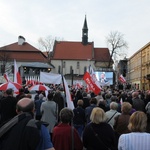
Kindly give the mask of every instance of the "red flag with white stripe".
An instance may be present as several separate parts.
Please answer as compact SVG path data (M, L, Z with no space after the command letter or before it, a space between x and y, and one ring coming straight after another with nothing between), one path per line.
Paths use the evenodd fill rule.
M14 82L17 83L22 84L22 79L18 70L17 63L16 65L16 60L14 60Z
M123 83L126 83L126 79L124 78L122 74L119 76L119 81Z
M89 89L89 90L93 91L96 95L99 94L99 93L101 90L100 86L97 79L92 67L90 65L89 67L86 73L85 73L83 78L87 85L88 85Z
M10 80L7 73L3 73L5 74L3 75L7 82L11 81Z

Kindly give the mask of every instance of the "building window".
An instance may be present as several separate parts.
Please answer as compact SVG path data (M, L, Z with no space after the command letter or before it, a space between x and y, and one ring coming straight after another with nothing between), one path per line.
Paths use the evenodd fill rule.
M77 62L77 68L78 70L80 66L80 62Z

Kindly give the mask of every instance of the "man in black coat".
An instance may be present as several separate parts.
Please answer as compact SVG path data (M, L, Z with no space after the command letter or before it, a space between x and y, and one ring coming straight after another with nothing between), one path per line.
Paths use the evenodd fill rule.
M10 89L7 89L6 92L6 97L2 98L0 101L0 124L2 124L9 120L15 116L17 115L16 110L17 99L13 96L13 91L10 87Z

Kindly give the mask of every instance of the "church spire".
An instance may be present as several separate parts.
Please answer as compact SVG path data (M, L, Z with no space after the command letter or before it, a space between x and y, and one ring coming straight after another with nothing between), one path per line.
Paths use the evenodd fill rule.
M88 30L87 23L86 16L85 14L84 26L83 24L82 33L82 42L84 45L88 44Z

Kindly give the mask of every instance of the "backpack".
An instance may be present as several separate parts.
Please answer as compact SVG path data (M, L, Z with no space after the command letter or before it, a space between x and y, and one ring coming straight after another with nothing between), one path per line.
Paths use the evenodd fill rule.
M13 149L17 150L21 150L36 149L37 146L40 140L40 130L41 126L43 123L37 120L33 119L32 120L32 115L28 113L23 113L16 116L9 121L0 128L0 150L9 150ZM35 139L33 140L29 140L33 138ZM32 133L32 138L31 136ZM29 142L31 141L32 143Z

